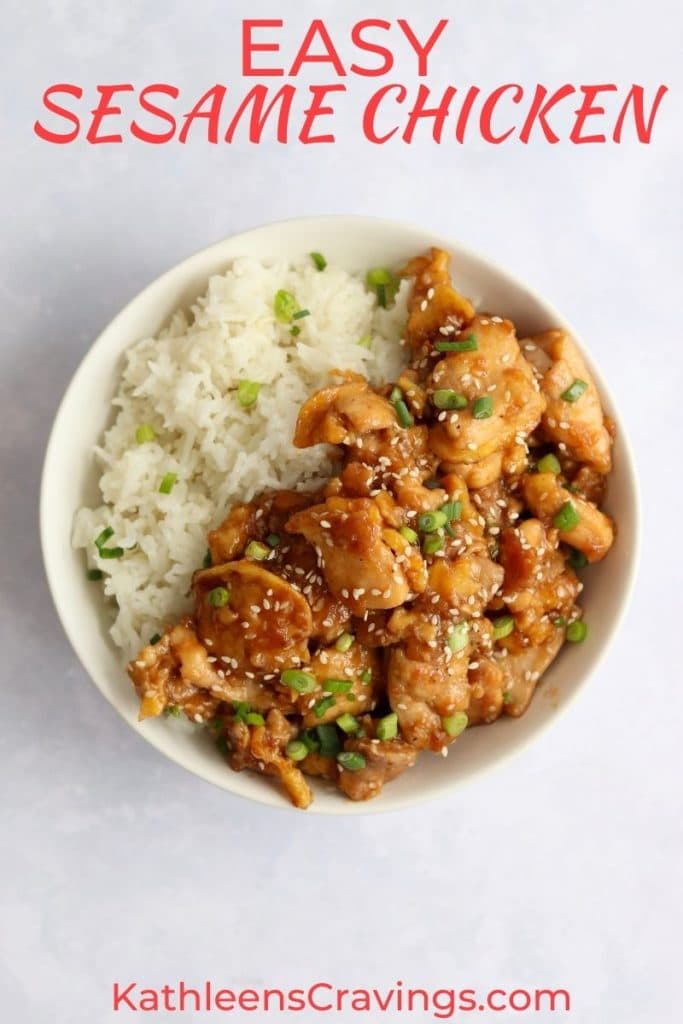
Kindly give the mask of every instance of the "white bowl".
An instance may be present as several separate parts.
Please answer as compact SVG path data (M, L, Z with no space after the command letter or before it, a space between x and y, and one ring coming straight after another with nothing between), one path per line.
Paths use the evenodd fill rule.
M111 417L110 401L119 380L122 352L138 338L155 334L178 306L187 306L206 289L208 276L225 269L233 258L246 254L266 259L294 257L312 251L323 251L329 261L355 272L376 265L398 266L434 244L452 251L457 288L477 299L481 307L513 319L520 333L570 325L548 302L487 259L417 227L372 218L343 216L302 219L261 227L216 244L188 258L145 288L104 330L80 364L58 410L45 458L41 497L41 539L48 580L61 622L79 659L97 687L134 730L175 762L229 792L269 805L288 806L285 796L266 780L251 773L235 773L227 767L203 731L173 720L137 721L138 703L118 654L108 636L109 615L99 588L87 581L82 551L73 551L70 541L74 512L80 505L98 503L97 474L92 451ZM359 805L316 783L312 813L353 814L395 810L447 792L517 752L554 721L597 668L617 630L633 581L638 545L638 498L632 455L607 386L584 347L584 351L608 412L618 424L614 471L610 480L607 508L618 520L618 539L607 560L586 572L582 602L591 631L584 645L567 645L546 675L527 714L519 720L503 719L488 727L468 730L446 759L423 753L415 767L387 786L377 799Z

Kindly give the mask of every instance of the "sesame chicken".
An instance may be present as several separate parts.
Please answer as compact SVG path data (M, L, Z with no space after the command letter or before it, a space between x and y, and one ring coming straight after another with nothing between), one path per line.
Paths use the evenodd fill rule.
M271 490L231 507L208 535L207 557L192 579L194 610L145 646L127 668L140 702L140 718L180 714L210 729L229 767L273 778L296 808L307 808L313 798L310 777L357 802L369 799L421 757L445 756L456 743L469 742L467 729L524 714L544 673L568 641L578 644L588 635L579 602L583 584L575 571L606 557L615 539L615 524L602 509L612 457L613 430L581 353L565 331L549 331L518 343L515 325L502 317L479 312L450 282L447 252L436 249L408 263L403 275L413 279L403 346L408 361L396 380L374 387L360 374L339 371L301 406L292 441L298 449L327 443L337 460L335 472L315 489Z

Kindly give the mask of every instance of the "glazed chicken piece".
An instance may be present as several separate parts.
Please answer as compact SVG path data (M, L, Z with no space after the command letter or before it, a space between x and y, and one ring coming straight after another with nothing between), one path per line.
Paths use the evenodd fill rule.
M257 500L247 503L239 503L233 506L223 522L214 530L208 533L209 550L212 565L217 565L234 560L241 556L250 540L255 539L262 541L269 535L278 534L285 522L293 513L314 503L317 499L316 492L282 490L267 492Z
M548 531L538 519L527 519L517 526L503 530L500 542L500 562L505 572L505 581L502 598L515 621L516 634L525 637L533 645L540 644L557 631L553 621L559 617L567 617L579 592L579 582L573 570L567 566L565 559L557 549L557 530Z
M505 714L514 717L520 717L527 709L539 680L559 652L564 642L564 630L556 628L543 643L535 646L521 647L512 650L502 649L498 663L503 675L503 709Z
M301 533L316 547L327 584L334 595L343 598L354 615L359 616L372 609L392 608L404 603L412 591L423 582L422 561L415 549L411 552L409 546L396 530L386 526L376 500L360 498L333 498L324 503L298 513L287 522L286 530L292 533Z
M541 389L547 400L547 406L543 416L543 428L548 438L564 446L571 457L592 467L602 474L610 473L612 439L605 423L600 398L591 375L580 352L570 335L565 330L550 330L535 336L524 343L525 355L542 372ZM567 400L563 395L571 397L570 389L578 380L580 389L584 384L588 386L573 400Z
M420 750L427 749L439 753L451 740L442 721L458 711L466 712L470 697L467 677L469 644L454 655L447 646L445 636L441 635L437 627L433 627L433 637L424 644L415 640L411 643L390 647L387 665L387 692L391 708L397 714L402 737L412 746Z
M454 391L468 399L468 405L464 410L439 412L430 433L431 446L443 463L460 468L478 466L478 475L469 479L470 485L480 487L490 484L500 475L506 452L528 436L538 425L546 403L540 393L531 368L522 356L515 334L514 325L508 321L494 322L488 318L476 317L459 341L470 339L478 345L475 350L449 353L434 366L428 384L430 393L443 390Z
M365 378L354 375L348 375L354 378L340 385L320 390L305 402L298 415L293 444L298 448L310 447L321 443L350 445L355 443L358 437L370 432L397 427L396 411L389 401L374 392Z
M449 272L449 253L433 247L430 254L412 260L403 271L403 276L415 277L409 305L409 316L405 339L414 350L420 350L432 340L446 332L454 331L473 319L475 311L472 303L458 292L452 284Z
M468 680L470 688L470 699L467 710L469 726L480 724L489 724L497 719L503 711L506 699L505 692L505 676L500 666L494 659L475 654L474 667L469 669Z
M373 710L377 700L377 690L381 680L381 667L376 652L355 641L348 650L340 651L334 646L319 649L312 657L306 671L315 677L319 687L312 693L299 695L297 702L298 711L303 717L303 726L307 728L333 721L346 712L357 715ZM326 685L331 682L331 689Z
M369 496L381 488L391 491L399 504L407 509L426 511L437 507L440 499L442 504L445 499L440 493L433 494L424 485L424 481L433 476L438 463L429 446L429 429L425 426L416 426L411 428L370 433L358 439L358 443L348 451L345 465L340 477L344 492L352 495Z
M553 472L528 474L523 477L522 488L525 500L532 511L546 526L552 525L557 515L564 506L571 506L579 517L577 524L570 529L560 529L560 540L582 552L590 563L602 560L608 552L614 540L614 527L610 518L581 496L566 489Z
M312 615L307 601L293 586L258 563L245 559L199 571L193 577L192 590L196 605L196 617L198 632L211 651L228 668L241 674L248 672L277 672L285 666L307 662L309 657L307 642L312 632Z
M307 808L312 800L312 793L300 769L286 756L285 747L297 731L278 710L271 710L266 717L265 725L250 726L230 714L222 719L222 735L226 743L226 757L235 772L247 769L278 777L293 805L301 809Z
M384 741L376 739L347 739L344 745L346 751L353 751L361 755L365 761L364 767L357 771L348 771L338 766L337 786L349 798L356 801L368 800L378 795L385 783L394 779L406 769L412 767L417 757L417 751L407 743L399 739Z

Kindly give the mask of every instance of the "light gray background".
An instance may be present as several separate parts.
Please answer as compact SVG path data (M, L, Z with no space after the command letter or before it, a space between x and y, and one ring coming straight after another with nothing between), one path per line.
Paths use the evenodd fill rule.
M109 989L114 978L151 984L211 977L223 985L296 984L324 977L342 985L391 983L569 987L574 995L573 1021L636 1024L675 1021L681 901L680 666L681 383L680 8L674 0L595 2L471 0L457 4L422 0L415 13L383 0L344 3L54 1L3 4L0 300L3 308L0 396L2 463L2 773L0 898L2 1017L13 1022L109 1022ZM616 646L585 696L521 758L453 798L397 815L335 821L263 809L231 798L166 762L119 720L84 675L62 634L43 581L37 531L38 484L44 447L59 397L91 341L121 305L162 270L209 242L267 220L326 212L370 213L412 220L487 252L525 277L572 317L610 381L630 427L646 508L640 585ZM423 31L444 14L452 19L431 76L433 83L638 82L670 85L651 146L442 145L372 147L359 137L357 111L374 84L354 83L339 112L337 147L206 146L49 146L31 132L44 86L60 79L82 83L90 106L97 81L174 81L190 102L215 81L239 83L239 18L285 16L289 53L312 15L324 13L346 56L348 27L357 17L407 14ZM392 79L414 80L406 47Z

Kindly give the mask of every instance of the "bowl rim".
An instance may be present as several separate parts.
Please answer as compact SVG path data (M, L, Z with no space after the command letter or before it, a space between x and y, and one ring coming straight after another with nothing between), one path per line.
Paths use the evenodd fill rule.
M640 561L642 537L642 504L634 451L609 385L572 325L549 300L507 268L468 245L453 241L420 225L392 218L355 214L337 213L288 218L261 223L215 241L165 269L133 296L101 329L82 356L62 396L53 419L42 465L39 502L39 527L43 564L49 591L62 628L81 666L92 683L136 735L178 766L210 784L252 804L298 813L289 803L265 785L254 795L231 787L232 772L226 770L225 784L209 777L180 753L171 752L159 743L154 732L137 730L127 718L123 709L91 670L84 648L64 611L48 533L51 469L56 456L59 425L92 360L120 321L168 278L190 270L195 263L219 253L225 246L287 226L326 227L343 222L360 233L364 226L376 231L385 228L389 231L402 230L428 236L433 244L486 267L547 312L555 324L569 331L579 344L580 350L599 386L601 396L609 407L617 424L623 467L632 507L632 542L626 565L625 581L615 613L592 656L591 662L572 691L565 696L552 721L565 712L587 688L587 683L596 673L608 655L631 602ZM421 805L448 795L466 784L476 783L526 750L551 725L548 719L527 735L490 758L464 777L454 773L438 787L427 786L412 794L363 802L339 801L339 808L315 800L307 812L331 817L385 814ZM131 338L122 351L136 340Z

